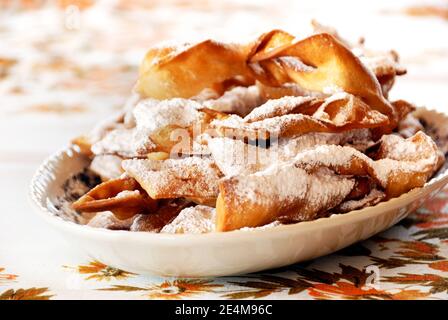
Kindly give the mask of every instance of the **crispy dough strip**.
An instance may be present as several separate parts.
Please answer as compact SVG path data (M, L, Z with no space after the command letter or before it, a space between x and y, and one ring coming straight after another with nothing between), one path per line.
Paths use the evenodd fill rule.
M260 226L276 220L285 218L297 221L313 219L321 213L338 205L349 195L354 186L353 180L343 177L352 176L359 177L368 176L385 190L387 198L396 197L414 188L422 186L435 172L441 165L441 155L433 141L425 133L420 132L406 140L396 136L387 136L383 138L384 147L380 149L376 162L353 148L330 145L324 145L302 152L292 161L275 165L265 170L253 174L236 176L222 179L220 183L220 194L217 200L217 231L228 231L246 227Z
M196 234L214 232L216 210L212 207L200 205L190 207L183 209L175 219L168 224L163 227L160 233L171 233L180 234L178 233Z
M233 115L223 120L216 120L211 123L211 127L216 129L220 135L240 138L261 139L268 139L273 133L279 137L288 137L297 136L312 132L328 132L335 133L354 129L382 127L390 123L388 117L377 111L371 109L364 102L352 95L342 94L333 95L324 100L320 98L288 97L272 100L257 108L244 118Z
M341 203L354 187L354 180L334 174L325 169L310 174L304 169L288 164L282 164L267 170L246 176L236 176L221 180L219 194L217 201L216 231L229 231L239 229L243 227L255 227L264 225L277 220L296 221L314 220L319 214L327 211Z
M192 203L184 199L169 199L167 200L162 200L159 205L159 208L155 212L148 214L143 214L137 215L130 228L131 231L158 232L165 226L175 219L182 210Z
M207 40L188 47L183 50L179 50L175 48L155 48L150 50L147 54L140 68L139 77L137 88L138 92L144 96L159 99L166 99L176 97L188 98L198 94L205 88L211 88L215 85L237 76L243 76L250 77L250 73L246 65L245 53L242 47L234 45L230 45L219 43L211 40Z
M72 144L78 147L80 151L80 153L90 157L94 155L91 149L92 145L92 143L86 135L81 135L71 140Z
M406 69L399 64L399 58L397 53L392 50L384 52L380 52L369 50L364 47L364 38L359 39L358 43L353 44L341 37L335 29L329 26L323 25L312 19L312 25L315 33L327 33L331 35L347 47L351 49L360 59L376 76L383 89L383 94L386 94L393 84L395 76L406 74Z
M138 213L146 212L154 210L157 206L157 201L150 198L133 178L126 177L122 177L117 179L112 180L102 183L91 190L75 202L72 205L75 210L83 212L93 212L112 211L116 217L122 220L128 219Z
M212 120L227 117L227 115L222 112L205 108L199 103L195 101L185 99L175 98L161 101L153 99L148 99L144 100L137 105L133 111L136 121L135 135L144 138L143 141L149 140L152 144L151 148L140 148L145 155L151 152L162 152L168 154L172 152L183 154L195 154L199 150L194 150L194 142L193 138L209 129L209 124ZM122 141L124 145L118 145L117 149L126 149L126 145L126 141ZM131 143L128 138L127 143ZM139 159L142 156L138 155Z
M247 122L254 122L266 119L289 114L302 114L311 116L316 119L326 121L335 126L340 127L346 126L367 128L379 126L382 126L388 123L388 118L384 115L377 111L373 110L360 99L350 94L342 93L337 93L326 98L306 97L284 97L279 99L271 100L255 109L243 119Z
M90 169L95 173L100 176L103 181L119 178L123 174L123 170L121 166L122 158L114 155L102 155L98 156L94 156L90 165Z
M393 108L387 100L383 97L379 83L372 73L367 69L353 53L331 35L323 33L318 34L276 50L267 55L256 55L251 58L251 62L259 62L268 59L273 59L281 57L294 57L311 68L297 68L293 65L282 60L278 60L284 71L292 81L309 90L319 91L323 92L329 88L339 88L346 92L353 94L362 98L373 108L388 116L393 116L394 112Z
M398 120L393 107L383 96L380 85L374 74L366 68L352 52L331 35L325 33L314 35L297 42L293 36L281 30L274 30L261 36L255 41L247 45L229 45L209 40L183 48L154 48L149 51L141 66L137 89L142 96L163 99L175 97L192 97L200 93L203 89L210 88L236 77L254 78L266 85L277 87L293 82L308 90L323 92L330 90L344 91L359 97L374 109L391 118L389 129L395 127Z
M214 162L208 159L197 157L190 157L181 159L168 159L163 161L145 160L135 159L123 161L122 166L127 173L138 181L142 188L154 199L181 198L194 198L197 202L202 201L205 203L213 203L217 196L218 192L218 181L221 176L221 174Z
M280 140L267 148L257 146L248 144L241 140L224 137L207 138L207 145L213 159L221 171L225 176L240 175L245 175L261 171L272 165L272 163L289 161L305 150L314 148L319 145L348 145L362 151L373 145L370 132L366 129L347 131L340 133L314 133L305 134L295 138L289 138Z
M112 212L107 211L105 212L98 212L86 225L96 228L100 228L112 230L129 230L135 216L128 219L122 220L118 219Z

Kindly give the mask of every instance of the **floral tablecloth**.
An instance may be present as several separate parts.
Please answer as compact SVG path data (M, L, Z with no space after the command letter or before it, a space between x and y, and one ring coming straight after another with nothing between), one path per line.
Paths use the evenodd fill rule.
M34 214L27 198L27 188L33 172L44 158L111 112L121 107L131 89L136 77L138 65L148 47L161 40L202 38L210 36L226 39L254 35L273 27L280 27L300 35L311 17L337 27L343 35L353 39L364 35L370 47L381 49L395 48L400 54L410 74L399 80L392 92L392 98L403 98L441 110L448 110L448 99L444 96L448 83L448 43L444 40L448 35L448 1L434 1L424 7L411 1L359 3L351 1L324 2L320 1L229 1L127 1L62 0L56 1L0 0L0 199L3 206L0 216L0 299L261 299L448 299L448 188L421 209L392 228L368 240L326 257L276 270L243 276L211 279L185 279L163 278L133 274L90 259L73 243L68 243Z

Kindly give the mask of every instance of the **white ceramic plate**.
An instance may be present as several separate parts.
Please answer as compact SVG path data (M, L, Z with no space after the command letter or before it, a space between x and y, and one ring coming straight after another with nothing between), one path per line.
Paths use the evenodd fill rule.
M307 222L248 231L237 231L194 235L190 234L162 234L139 232L115 231L84 226L68 220L68 213L54 205L59 196L64 193L62 185L70 176L81 171L88 165L88 161L71 146L48 158L38 170L31 184L31 197L40 215L69 239L72 244L83 248L92 257L112 266L133 272L155 274L166 276L200 277L223 276L253 272L287 265L329 254L361 240L365 239L392 226L412 212L437 193L448 181L448 169L440 173L422 188L415 189L399 197L364 209ZM426 118L430 118L443 128L448 123L447 116L431 111L419 110Z

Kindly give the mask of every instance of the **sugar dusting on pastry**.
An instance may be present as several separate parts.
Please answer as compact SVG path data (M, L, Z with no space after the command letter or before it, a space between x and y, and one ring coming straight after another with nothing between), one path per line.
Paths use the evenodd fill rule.
M273 30L246 44L227 44L209 40L193 44L154 47L148 52L141 67L135 95L122 113L106 121L91 133L76 140L81 150L92 159L91 167L104 181L97 189L89 191L82 199L99 196L88 209L99 212L92 223L108 228L123 227L115 218L132 218L125 227L133 231L172 233L203 233L273 227L279 224L310 220L371 206L424 185L442 165L444 157L432 138L425 133L426 127L410 114L415 108L405 100L389 101L387 96L397 76L407 72L399 65L398 56L394 51L378 52L366 49L362 43L354 44L341 38L333 29L315 23L316 34L301 40L281 30ZM170 136L179 128L186 134L187 143L183 146ZM111 213L104 213L103 195L107 195Z
M148 153L156 147L149 137L148 135L140 135L135 129L117 128L106 134L104 138L99 141L92 146L92 152L98 155L109 154L115 154L127 157L137 157Z
M250 112L256 107L260 105L264 100L259 87L254 85L255 86L244 87L238 86L226 92L221 96L215 99L208 99L200 102L203 107L227 113L235 113L244 116Z
M346 201L342 203L338 206L338 212L341 213L349 212L355 210L363 208L367 206L371 206L376 204L383 200L385 197L385 193L377 189L373 189L371 192L364 197L360 199L356 200L352 200Z
M181 99L174 99L160 101L152 99L143 100L136 106L133 112L137 123L137 130L150 134L155 132L159 129L171 125L175 125L181 127L187 127L200 120L200 114L198 110L201 106L199 103L191 100Z
M135 178L148 193L152 197L156 199L161 198L195 197L210 198L216 197L218 193L218 183L221 173L210 159L205 159L198 157L189 157L181 159L168 159L164 161L132 159L123 161L122 165L125 171L131 176Z
M214 232L215 228L215 218L216 212L215 208L210 207L206 206L198 205L199 206L190 207L183 209L179 214L173 221L162 228L161 233L189 233L194 234Z

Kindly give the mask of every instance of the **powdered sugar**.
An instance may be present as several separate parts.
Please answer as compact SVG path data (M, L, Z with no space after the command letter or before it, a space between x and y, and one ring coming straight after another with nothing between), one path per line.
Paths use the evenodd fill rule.
M282 158L287 159L295 156L300 152L314 147L320 145L348 145L358 150L363 151L374 143L372 139L371 131L367 129L357 129L336 133L315 132L308 133L298 137L287 139L279 139L279 149L281 150Z
M313 219L316 215L329 210L341 202L352 190L355 184L354 180L348 178L343 176L336 175L330 170L326 168L321 168L309 175L310 180L306 196L304 198L305 202L301 211L296 213L293 217L294 220L308 220ZM309 216L304 216L306 212Z
M217 165L226 177L241 174L250 174L264 169L274 163L285 162L289 161L305 150L314 148L319 145L335 145L354 144L354 147L364 150L368 146L372 144L370 131L366 129L360 129L339 133L310 133L294 138L289 138L279 139L278 143L271 141L271 148L266 148L258 147L245 143L240 140L231 139L226 137L209 138L207 141L210 152Z
M328 85L323 88L322 91L324 94L331 95L337 93L343 92L343 89L340 87L333 84L332 85Z
M387 155L387 158L398 160L409 160L412 158L421 157L421 152L425 152L424 151L421 144L417 144L410 140L403 140L400 136L396 135L388 135L381 138L381 152L385 155Z
M311 72L315 70L316 69L312 67L305 64L296 57L290 56L283 56L275 59L280 62L285 68L290 69L295 72Z
M399 172L408 173L417 172L428 176L436 171L444 157L438 149L434 141L428 136L422 132L418 132L417 134L407 139L404 139L396 135L391 135L383 136L381 140L382 142L380 150L380 155L381 159L375 162L376 174L380 180L386 180L391 174Z
M164 127L171 125L181 127L187 127L200 120L201 114L198 110L201 106L197 101L178 98L173 99L165 100L146 99L138 103L133 112L135 117L138 131L149 135Z
M125 190L120 192L114 197L117 199L123 199L131 197L136 197L140 195L140 191L138 190Z
M117 219L112 212L106 212L99 212L89 221L87 225L91 227L98 228L103 228L113 230L129 230L132 223L134 219L134 217L128 219L122 220Z
M179 214L171 223L162 228L161 233L188 233L195 234L213 232L215 229L215 223L216 209L211 207L201 205L197 205L197 206L185 208Z
M253 110L250 114L243 118L234 115L225 119L214 120L211 124L213 128L217 128L222 135L231 134L243 136L252 136L273 134L283 137L297 136L312 132L340 132L348 129L359 128L372 128L390 124L387 116L371 108L361 100L352 95L342 92L333 95L325 99L313 97L300 97L288 96L277 99L271 100Z
M263 102L263 98L261 94L258 86L251 86L249 87L237 87L225 92L220 98L206 100L201 103L203 107L227 113L235 113L243 116L247 114Z
M114 114L99 122L87 135L87 139L89 143L93 144L99 141L105 137L110 131L117 129L124 128L122 122L124 119L125 114L124 110Z
M112 179L117 178L123 173L121 166L122 158L114 155L99 155L94 157L90 165L90 169L97 174L104 180Z
M122 165L125 171L132 177L136 179L145 191L154 199L165 198L194 197L203 198L216 198L218 191L218 181L221 174L211 159L196 157L190 157L181 159L168 159L163 161L153 160L143 160L135 159L123 161Z
M313 168L317 166L348 168L354 160L362 162L365 171L373 177L383 188L388 188L390 181L390 176L399 172L404 172L417 174L432 174L440 164L439 159L440 155L434 142L427 136L420 131L413 139L423 139L413 143L421 144L418 149L408 144L414 140L405 140L397 136L398 139L394 145L399 149L401 149L400 158L394 159L388 158L389 154L385 153L382 155L386 158L375 161L355 149L348 147L325 145L319 146L311 150L307 150L297 155L294 160L295 164L308 168Z
M353 158L357 157L367 162L371 162L372 160L363 154L350 147L337 146L333 145L320 145L310 150L306 150L300 153L295 157L294 162L303 166L307 167L326 166L324 167L335 166L349 166Z
M182 43L174 41L166 41L160 43L152 48L152 52L157 50L165 54L162 56L155 56L151 61L151 65L155 65L165 62L163 61L168 61L193 47L196 44L190 43Z
M141 134L135 129L118 128L109 132L99 141L92 146L92 152L97 155L110 154L117 154L126 157L136 157L144 155L155 148L155 144L150 139L147 135Z
M208 147L216 164L225 176L232 176L242 174L249 174L258 171L264 167L266 167L265 163L270 163L269 159L265 159L270 155L268 150L247 144L242 141L223 137L208 139Z
M368 68L378 77L389 75L393 76L396 75L401 75L406 73L406 69L397 62L397 57L395 53L391 51L387 52L373 52L362 49L357 52L360 59L364 65Z
M265 212L279 212L280 217L285 212L287 219L300 220L307 220L315 218L320 213L340 204L350 192L354 185L354 180L349 176L369 176L388 192L396 187L394 178L399 171L417 176L411 185L404 181L401 190L408 190L420 185L414 181L421 181L422 185L439 164L436 152L422 153L412 147L403 148L410 153L401 157L414 159L410 161L389 159L382 159L375 161L353 148L333 145L321 145L300 152L291 160L284 162L275 162L263 170L251 174L234 176L223 180L225 194L230 194L226 200L229 207L229 200L232 208L256 206ZM406 145L411 142L423 141L422 149L431 149L435 143L422 133L420 133L421 137L417 136L410 140L399 139L397 143ZM297 214L290 212L291 207L296 209ZM366 199L371 202L375 199Z
M237 208L250 207L255 204L267 212L273 211L279 218L286 214L288 219L299 220L309 220L313 218L322 211L328 210L340 203L350 192L355 184L353 180L333 173L326 169L319 170L312 174L303 169L297 167L291 163L285 163L280 165L276 164L264 170L250 175L233 177L226 181L225 186L226 190L232 194L232 207ZM243 210L240 214L244 215ZM294 212L290 211L295 208Z
M288 96L277 99L273 99L269 100L264 104L258 107L245 117L243 121L250 122L259 121L265 119L288 114L298 107L306 104L316 99L312 97L300 97Z

